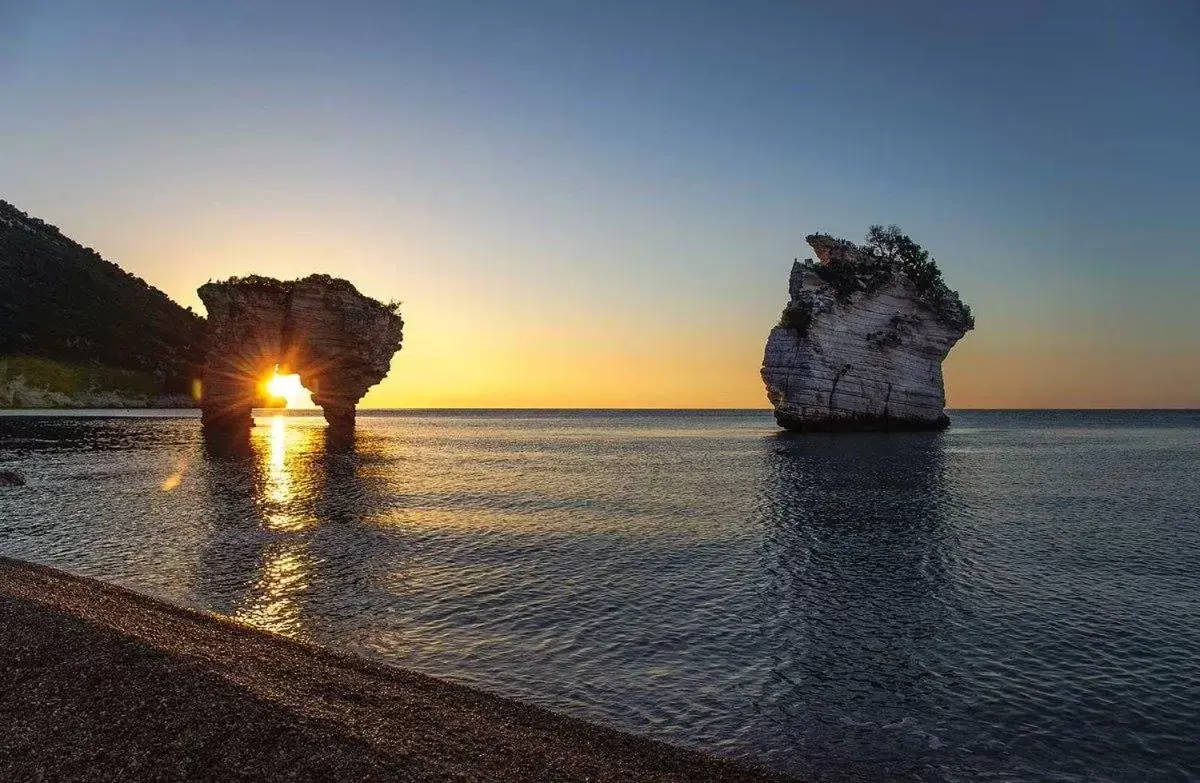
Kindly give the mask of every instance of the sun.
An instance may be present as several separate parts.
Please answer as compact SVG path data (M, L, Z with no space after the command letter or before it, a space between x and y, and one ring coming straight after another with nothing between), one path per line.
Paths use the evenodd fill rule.
M302 408L310 408L314 405L309 391L302 386L298 375L280 375L276 371L266 383L266 390L271 396L285 398L287 409Z

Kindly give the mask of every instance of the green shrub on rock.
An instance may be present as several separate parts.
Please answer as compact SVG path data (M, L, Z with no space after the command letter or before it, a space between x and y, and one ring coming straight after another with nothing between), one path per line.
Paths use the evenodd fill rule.
M783 310L779 324L782 327L795 329L798 335L802 337L806 335L812 320L812 304L805 300L796 300L789 303Z
M902 273L917 291L921 303L945 323L970 329L974 327L974 319L970 309L944 282L941 271L928 252L895 226L871 225L863 245L856 247L848 242L822 234L810 235L809 240L817 238L836 245L836 253L831 253L827 261L814 269L816 275L830 287L840 304L848 304L855 293L862 292L869 296L878 292L895 278L895 273Z
M859 278L859 273L856 262L840 258L832 258L829 263L818 265L814 270L818 277L831 286L837 299L844 305L849 302L853 294L863 289L863 285Z

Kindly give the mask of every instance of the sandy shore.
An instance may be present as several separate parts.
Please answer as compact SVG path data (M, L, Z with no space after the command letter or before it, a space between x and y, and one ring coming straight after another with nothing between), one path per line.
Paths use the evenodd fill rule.
M583 722L430 677L260 633L224 619L171 606L110 585L10 559L0 561L0 780L206 779L373 780L781 780L764 771Z

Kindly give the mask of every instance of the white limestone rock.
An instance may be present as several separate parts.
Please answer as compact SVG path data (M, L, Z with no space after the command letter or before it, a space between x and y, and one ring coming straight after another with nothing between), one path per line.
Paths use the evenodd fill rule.
M789 282L790 301L780 324L772 330L767 342L761 374L778 423L786 429L799 431L941 429L948 425L941 363L958 340L975 325L969 309L942 282L935 265L917 245L918 261L908 264L890 253L821 235L807 237L820 260L794 263Z

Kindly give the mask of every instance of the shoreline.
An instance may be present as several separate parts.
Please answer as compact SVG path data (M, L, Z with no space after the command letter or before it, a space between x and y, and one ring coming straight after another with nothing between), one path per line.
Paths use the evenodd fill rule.
M484 780L787 780L770 770L608 728L425 675L252 629L220 616L177 607L116 586L35 564L0 556L0 660L8 685L0 694L0 778L70 780L172 778Z

